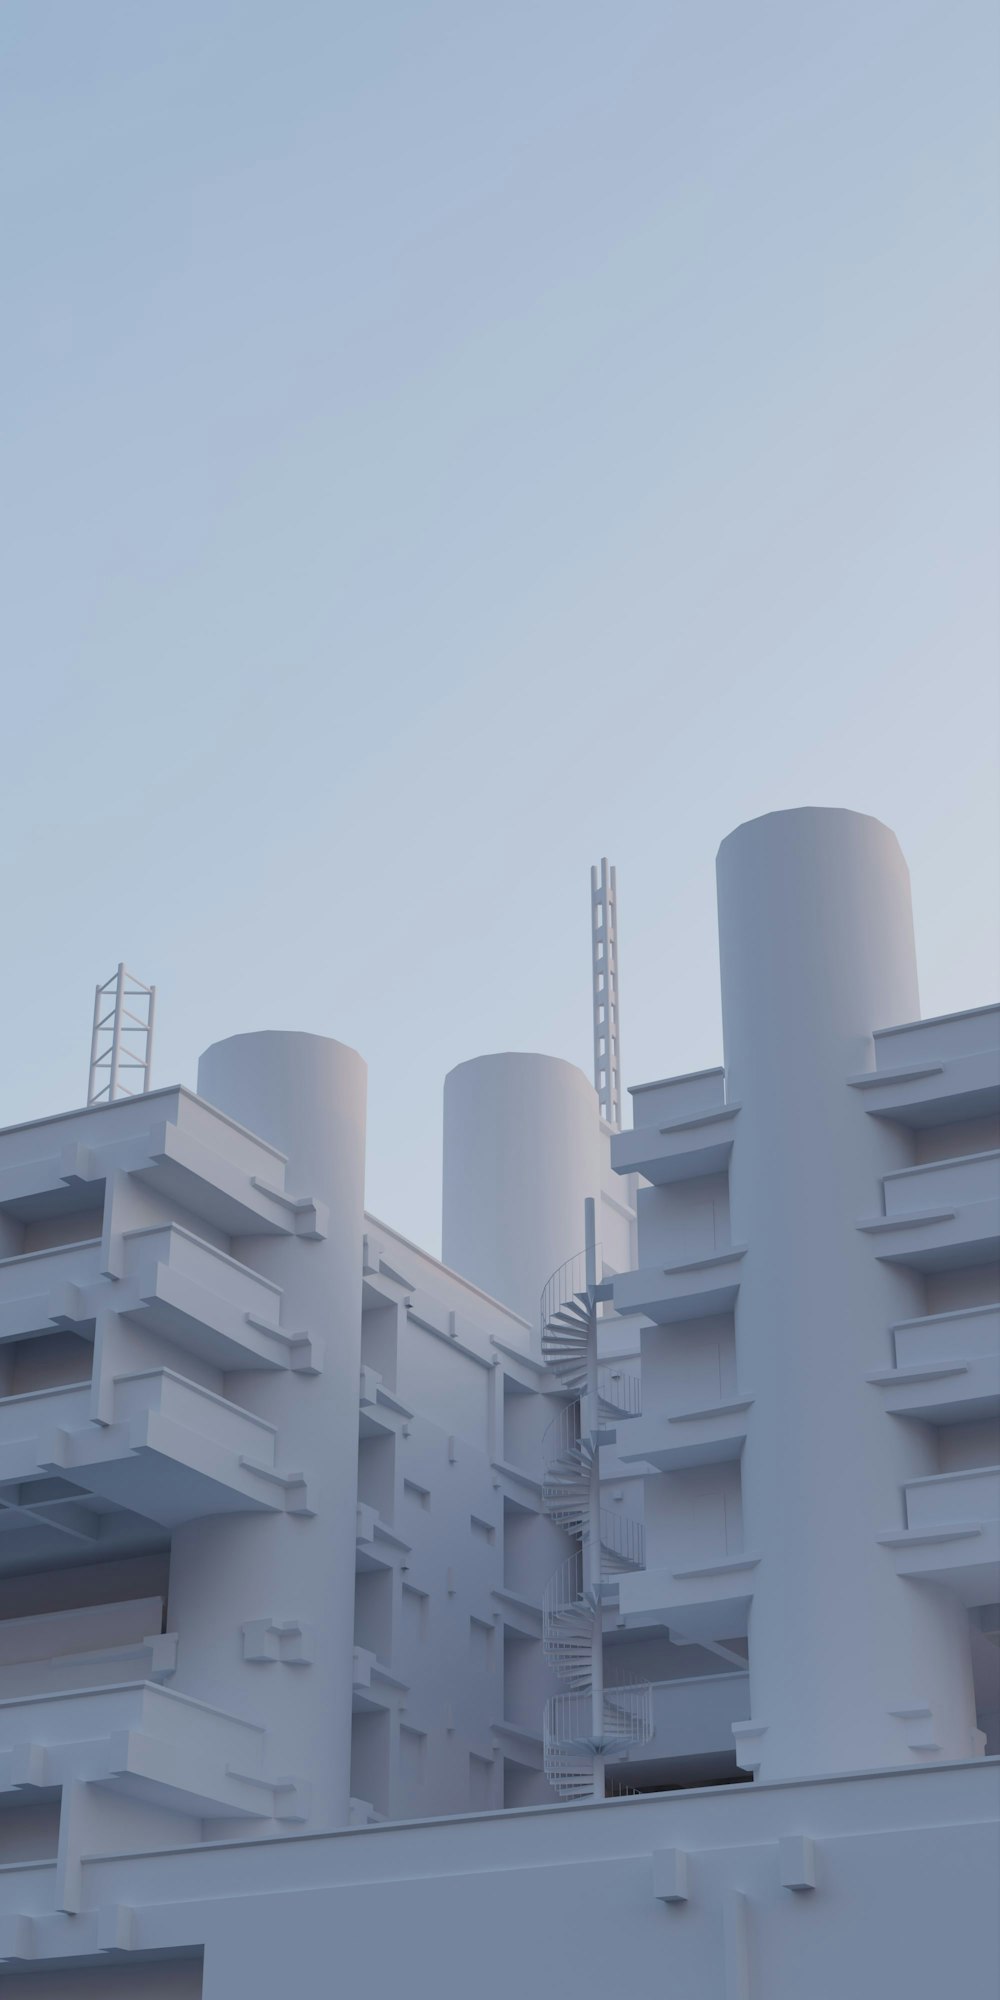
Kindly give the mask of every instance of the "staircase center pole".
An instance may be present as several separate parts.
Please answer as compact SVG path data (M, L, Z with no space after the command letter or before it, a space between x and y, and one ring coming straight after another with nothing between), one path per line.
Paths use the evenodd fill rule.
M604 1733L603 1611L601 1596L600 1449L596 1445L589 1470L588 1531L584 1547L584 1585L594 1605L591 1650L592 1733L595 1741L602 1741ZM585 1203L586 1282L591 1305L587 1342L587 1367L584 1420L591 1435L597 1439L600 1418L598 1390L597 1310L593 1295L597 1283L595 1201L589 1197ZM594 1754L593 1797L603 1799L605 1795L605 1761L603 1755Z

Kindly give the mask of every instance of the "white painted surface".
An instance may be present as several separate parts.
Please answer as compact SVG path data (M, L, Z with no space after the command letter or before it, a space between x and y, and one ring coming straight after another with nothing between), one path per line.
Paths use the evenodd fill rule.
M980 1753L1000 1746L996 1601L1000 1598L1000 1455L996 1444L998 1011L918 1022L906 871L887 829L850 813L780 814L737 831L719 855L726 1067L634 1090L635 1128L612 1139L583 1073L550 1057L499 1055L459 1066L445 1084L444 1266L364 1211L364 1063L324 1037L268 1033L215 1044L200 1068L201 1099L173 1088L0 1132L0 1943L12 2000L265 1995L290 1978L305 2000L328 1990L331 1936L347 1984L465 1996L471 1962L484 2000L533 1978L540 1992L676 1989L711 2000L825 2000L901 1983L914 2000L938 2000L959 1953L979 1992L997 1983L989 1899L998 1812L997 1766ZM642 1415L601 1420L601 1540L633 1518L646 1565L605 1579L603 1678L652 1684L653 1735L612 1771L626 1785L696 1787L754 1769L759 1781L545 1812L541 1712L557 1683L541 1656L541 1590L574 1544L543 1508L544 1433L568 1393L541 1363L537 1301L554 1268L581 1248L584 1199L595 1197L619 1317L599 1320L601 1368L642 1372ZM657 1897L653 1854L684 1856L659 1877L685 1897Z
M583 1249L583 1201L599 1196L601 1181L601 1131L596 1092L580 1070L561 1059L533 1054L508 1053L481 1057L457 1066L445 1079L442 1259L536 1325L542 1289L556 1267Z
M921 1304L915 1273L883 1263L856 1223L908 1159L906 1138L893 1124L868 1116L845 1079L873 1065L873 1030L914 1018L918 1005L908 874L895 837L876 821L855 814L812 810L766 816L732 833L719 854L719 915L727 1094L741 1105L729 1176L734 1237L748 1246L735 1313L739 1385L754 1397L741 1468L745 1546L760 1556L750 1614L751 1703L762 1777L911 1762L925 1754L911 1744L900 1710L930 1709L939 1756L953 1759L973 1754L975 1719L967 1620L959 1602L898 1577L878 1536L900 1521L901 1487L934 1469L934 1444L921 1427L888 1418L864 1378L887 1357L889 1327Z

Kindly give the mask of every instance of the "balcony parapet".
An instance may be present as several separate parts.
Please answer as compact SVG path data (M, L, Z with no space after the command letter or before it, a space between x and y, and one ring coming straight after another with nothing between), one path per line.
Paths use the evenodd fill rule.
M247 1817L296 1816L277 1812L278 1795L291 1789L285 1781L270 1781L263 1772L267 1732L261 1727L151 1682L133 1681L105 1687L40 1694L0 1701L0 1727L5 1747L0 1753L0 1791L62 1787L81 1780L106 1786L173 1811L202 1815Z
M746 1246L731 1246L710 1256L661 1267L646 1267L616 1276L613 1281L614 1309L621 1316L640 1313L660 1324L667 1324L720 1314L733 1309L739 1287L742 1259L747 1255Z
M883 1177L884 1214L862 1218L856 1226L874 1239L877 1256L883 1261L902 1263L925 1271L992 1262L1000 1250L1000 1152L990 1151L901 1170Z
M64 1205L67 1189L102 1183L113 1173L135 1174L141 1181L231 1235L276 1234L323 1235L328 1221L324 1208L309 1196L291 1194L285 1187L286 1156L181 1085L107 1103L0 1131L0 1207L13 1202L41 1214L53 1200Z
M865 1108L871 1115L887 1117L916 1128L992 1115L1000 1109L1000 1007L992 1006L877 1031L874 1037L875 1068L849 1078L849 1086L863 1094Z
M725 1071L721 1066L628 1087L633 1105L633 1125L635 1129L646 1127L658 1128L690 1119L698 1119L725 1108Z
M753 1573L760 1561L759 1555L741 1554L682 1568L655 1568L619 1578L619 1611L627 1626L663 1625L681 1643L698 1643L704 1640L722 1641L747 1634L749 1609L753 1594Z
M101 1273L101 1244L99 1238L60 1245L0 1260L0 1341L16 1339L58 1328L78 1329L94 1321L97 1296L105 1290Z
M413 1413L387 1390L380 1374L369 1365L362 1365L360 1372L359 1415L359 1437L372 1436L388 1437L397 1435L400 1423L412 1419Z
M102 1312L112 1311L148 1326L176 1347L224 1370L291 1368L297 1372L318 1373L323 1345L308 1333L290 1330L281 1325L282 1288L180 1225L170 1222L126 1232L120 1239L119 1268L109 1274L102 1242L91 1238L0 1260L0 1341L57 1329L91 1327Z
M392 1675L372 1650L355 1646L353 1655L352 1704L354 1712L398 1709L409 1692L409 1684Z
M991 1305L899 1322L892 1330L896 1366L888 1370L870 1374L867 1381L884 1391L884 1405L888 1413L941 1424L986 1418L1000 1411L1000 1305Z
M111 1422L101 1425L90 1420L91 1386L87 1383L40 1391L0 1401L0 1483L42 1481L50 1474L77 1489L77 1500L93 1494L165 1527L222 1512L251 1510L313 1512L302 1476L276 1470L274 1426L170 1370L156 1369L116 1378ZM89 1534L98 1537L98 1521L94 1516Z
M624 1463L644 1462L665 1471L736 1460L742 1455L747 1435L747 1414L753 1404L753 1398L743 1397L688 1410L650 1413L632 1423L619 1441L618 1454Z
M151 1328L177 1346L224 1370L293 1368L310 1373L318 1372L321 1346L304 1333L292 1333L280 1325L282 1290L273 1282L174 1222L128 1231L122 1237L121 1269L107 1301L118 1312Z
M632 1752L628 1760L678 1758L714 1753L723 1754L733 1749L732 1725L747 1721L750 1712L748 1671L733 1671L652 1682L653 1738L644 1752Z
M93 1686L114 1685L135 1678L163 1681L176 1670L177 1634L162 1632L163 1601L151 1597L0 1621L0 1701L48 1692L81 1691Z
M613 1135L611 1142L611 1164L618 1174L638 1173L657 1186L699 1178L725 1171L729 1163L740 1105L725 1104L696 1114L680 1117L659 1125L638 1125L631 1130Z
M875 1031L874 1042L877 1068L895 1069L901 1065L922 1062L948 1061L985 1050L1000 1052L1000 1002L945 1015L926 1018Z
M375 1507L366 1502L358 1502L356 1509L356 1568L358 1572L374 1570L391 1570L399 1566L411 1552L412 1545L401 1538L380 1515Z
M879 1541L894 1553L898 1574L941 1584L953 1591L967 1607L973 1608L1000 1602L1000 1466L930 1476L907 1483L904 1489L906 1529L878 1536Z

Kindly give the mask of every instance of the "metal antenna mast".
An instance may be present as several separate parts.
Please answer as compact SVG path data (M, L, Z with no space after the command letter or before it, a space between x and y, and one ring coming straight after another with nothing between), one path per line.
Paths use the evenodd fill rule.
M136 979L121 962L114 976L96 987L87 1104L142 1094L150 1088L156 989Z
M594 1066L594 1080L599 1099L601 1115L614 1130L621 1130L621 1084L616 871L603 857L599 866L591 869Z

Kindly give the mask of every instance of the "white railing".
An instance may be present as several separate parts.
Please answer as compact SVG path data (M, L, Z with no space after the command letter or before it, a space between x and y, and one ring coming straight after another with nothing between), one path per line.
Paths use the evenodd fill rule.
M562 1562L545 1584L541 1598L543 1631L557 1624L573 1608L584 1605L584 1565L582 1549L578 1549Z
M543 1433L541 1445L541 1456L543 1468L552 1468L554 1477L558 1479L576 1460L577 1449L581 1442L581 1415L579 1401L572 1401L560 1408Z
M600 1401L608 1410L624 1418L638 1416L641 1412L641 1378L639 1372L606 1365L598 1370L598 1393Z
M562 1752L590 1750L600 1752L613 1745L617 1748L648 1742L652 1735L652 1691L650 1686L637 1684L610 1688L605 1691L600 1719L594 1716L592 1697L589 1692L564 1692L548 1698L544 1717L543 1740Z
M640 1683L606 1686L604 1694L604 1724L606 1740L620 1743L645 1744L653 1735L652 1685Z
M544 1502L550 1514L581 1541L550 1578L541 1593L543 1658L571 1686L546 1702L543 1721L543 1768L550 1785L565 1800L603 1794L603 1760L608 1755L622 1755L630 1744L648 1741L652 1731L651 1691L647 1686L615 1687L604 1691L601 1667L604 1582L624 1569L644 1566L644 1535L641 1523L616 1510L600 1508L599 1445L611 1426L640 1412L639 1375L614 1363L597 1367L597 1274L604 1270L597 1246L568 1259L549 1279L540 1302L542 1355L562 1380L571 1398L546 1427L542 1442ZM593 1226L593 1203L587 1203L588 1233Z
M541 1457L546 1477L550 1474L555 1482L561 1479L581 1460L580 1448L583 1441L581 1410L579 1399L568 1403L557 1412L544 1431L541 1443ZM599 1398L604 1409L622 1419L638 1416L641 1410L641 1384L638 1372L604 1369L599 1372L598 1382Z
M547 1282L542 1292L540 1304L540 1323L543 1328L571 1298L587 1290L587 1254L585 1250L577 1253L556 1269ZM595 1246L595 1272L602 1269L601 1245Z
M643 1525L633 1517L619 1512L601 1508L600 1513L600 1532L602 1548L609 1551L630 1567L641 1569L645 1564L645 1545Z

